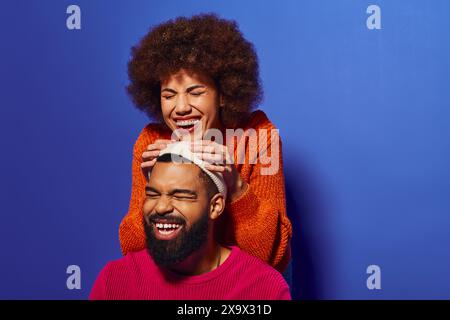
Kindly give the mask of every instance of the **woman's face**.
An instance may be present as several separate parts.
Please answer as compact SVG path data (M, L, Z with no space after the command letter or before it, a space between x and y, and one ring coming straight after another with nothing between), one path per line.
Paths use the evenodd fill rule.
M213 80L208 76L204 74L182 69L176 73L169 76L161 81L161 105L163 117L165 122L172 131L179 129L184 129L192 136L200 132L205 133L207 129L215 128L221 130L222 124L219 115L220 96Z

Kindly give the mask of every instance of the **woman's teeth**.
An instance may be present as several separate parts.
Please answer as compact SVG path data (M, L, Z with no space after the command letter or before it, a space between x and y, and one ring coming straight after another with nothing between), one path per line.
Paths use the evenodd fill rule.
M197 119L192 119L194 120L184 120L176 121L176 125L179 127L186 127L191 126L196 124L201 120Z

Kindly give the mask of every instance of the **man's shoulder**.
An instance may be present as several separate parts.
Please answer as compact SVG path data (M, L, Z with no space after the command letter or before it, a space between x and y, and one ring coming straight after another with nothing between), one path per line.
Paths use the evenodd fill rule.
M125 256L116 260L112 260L106 264L98 276L91 291L90 298L91 300L118 299L133 299L133 294L139 282L138 279L138 274L140 269L146 267L143 266L145 257L145 250L142 252L130 252Z
M105 268L109 274L114 273L129 273L137 270L142 264L148 263L147 258L148 260L146 248L142 250L134 252L129 252L124 256L118 259L108 262Z
M252 277L263 278L270 278L277 282L285 283L283 276L275 269L264 261L242 250L235 246L234 250L236 250L236 258L235 260L241 272L245 273L247 275L252 275Z
M248 290L247 294L254 299L256 296L259 299L291 300L289 287L283 277L278 271L268 264L260 259L249 254L239 249L236 253L234 261L235 267L234 272L238 277L239 282Z

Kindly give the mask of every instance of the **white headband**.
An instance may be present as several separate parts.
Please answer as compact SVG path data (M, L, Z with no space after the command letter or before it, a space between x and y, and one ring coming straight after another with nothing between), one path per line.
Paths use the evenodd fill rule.
M168 144L167 147L160 152L159 157L165 154L172 154L180 156L190 161L196 165L204 172L209 176L216 186L218 190L224 197L226 199L227 192L227 188L223 176L220 172L215 172L208 170L205 166L206 162L199 158L195 153L191 152L190 146L191 142L189 141L179 141Z

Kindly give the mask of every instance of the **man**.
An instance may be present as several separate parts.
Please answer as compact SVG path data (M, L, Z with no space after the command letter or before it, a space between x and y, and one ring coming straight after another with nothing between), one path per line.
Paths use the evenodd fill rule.
M168 145L160 154L151 172L146 189L146 198L143 207L145 232L147 239L147 248L138 252L131 252L121 259L108 263L98 277L91 292L90 299L168 299L179 300L202 299L214 300L219 299L262 299L267 300L290 299L289 288L280 273L262 261L242 251L238 247L221 245L214 240L214 221L224 212L226 195L226 185L221 174L207 170L207 164L191 152L189 142L179 142Z

